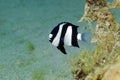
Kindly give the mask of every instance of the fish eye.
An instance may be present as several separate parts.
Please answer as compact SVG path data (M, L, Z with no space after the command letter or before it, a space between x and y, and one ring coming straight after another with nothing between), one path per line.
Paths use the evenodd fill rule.
M51 34L49 34L49 39L51 39L53 35Z

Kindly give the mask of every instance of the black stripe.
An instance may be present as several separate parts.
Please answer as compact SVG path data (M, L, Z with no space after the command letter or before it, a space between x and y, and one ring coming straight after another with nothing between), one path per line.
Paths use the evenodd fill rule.
M72 45L76 47L79 47L77 39L77 33L78 35L77 28L78 26L73 25L72 28Z

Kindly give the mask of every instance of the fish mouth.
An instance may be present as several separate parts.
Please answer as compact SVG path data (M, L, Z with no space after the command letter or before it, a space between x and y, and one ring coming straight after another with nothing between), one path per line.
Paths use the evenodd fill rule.
M49 41L50 42L52 43L52 40L50 38Z
M51 38L53 37L53 34L49 34L49 40L52 44L52 42Z

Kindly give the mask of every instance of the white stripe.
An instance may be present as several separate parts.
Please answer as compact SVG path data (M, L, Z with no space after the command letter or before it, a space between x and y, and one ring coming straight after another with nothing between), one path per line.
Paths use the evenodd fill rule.
M72 26L69 26L67 29L64 39L64 43L69 46L73 45L72 44Z
M60 41L60 37L62 32L63 25L66 23L64 23L60 25L59 28L58 32L52 43L54 46L58 46Z
M77 39L80 40L82 40L81 35L83 34L79 33L77 35Z

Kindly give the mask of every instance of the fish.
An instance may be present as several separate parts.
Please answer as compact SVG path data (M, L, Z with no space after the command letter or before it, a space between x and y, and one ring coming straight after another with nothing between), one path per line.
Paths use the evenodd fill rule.
M78 43L78 39L79 40L85 41L85 37L84 39L85 34L83 33L78 33L77 29L78 29L79 26L77 26L69 22L62 22L60 23L56 26L55 26L49 35L49 40L51 43L53 45L64 54L67 54L66 49L65 51L64 45L76 47L80 48Z

